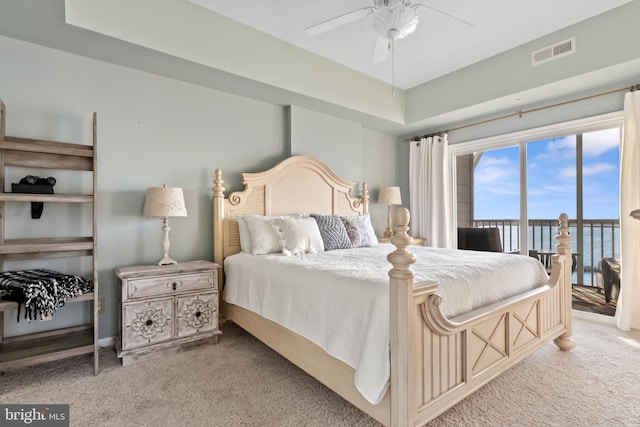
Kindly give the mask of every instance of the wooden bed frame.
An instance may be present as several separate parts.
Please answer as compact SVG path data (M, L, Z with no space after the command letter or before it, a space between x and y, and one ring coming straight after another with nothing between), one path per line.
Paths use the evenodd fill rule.
M419 426L425 424L522 359L553 340L561 350L571 350L575 345L571 337L571 250L567 215L560 216L556 248L549 282L535 289L448 320L442 313L437 283L413 283L413 274L410 268L416 257L406 249L412 239L407 235L409 216L407 209L400 209L396 219L396 233L391 242L398 248L387 257L390 262L390 342L391 372L390 387L381 403L373 405L363 398L354 385L354 369L329 355L314 343L269 320L236 305L222 303L223 318L234 322L363 411L386 426ZM349 215L366 213L368 208L368 190L363 182L359 198L351 195L355 184L340 178L319 160L309 156L295 156L262 173L242 173L245 189L225 197L221 170L216 170L213 191L214 233L214 260L223 267L224 258L240 251L239 231L236 216L242 214L277 215L303 212L310 213ZM224 272L218 276L222 290Z

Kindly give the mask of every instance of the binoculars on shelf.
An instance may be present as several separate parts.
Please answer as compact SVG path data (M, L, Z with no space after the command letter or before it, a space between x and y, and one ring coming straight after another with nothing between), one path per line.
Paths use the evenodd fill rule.
M12 183L12 192L17 193L44 194L54 194L53 187L56 183L56 179L53 177L42 178L37 176L28 175L18 181L20 183ZM43 209L43 202L31 202L31 216L33 219L37 219L41 217Z

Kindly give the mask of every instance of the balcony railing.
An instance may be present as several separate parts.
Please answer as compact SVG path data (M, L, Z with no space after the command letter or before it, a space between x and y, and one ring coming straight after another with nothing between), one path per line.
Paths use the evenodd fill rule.
M581 221L582 233L578 233L578 220L569 220L570 235L574 237L571 242L577 264L574 268L573 283L583 285L597 286L598 263L605 257L620 258L619 241L620 243L619 223L617 219L594 219ZM557 233L558 219L529 219L528 224L528 248L523 252L528 254L528 250L548 251L554 249L556 244L554 237ZM490 220L473 220L473 226L481 228L488 227L495 227L499 228L502 240L503 250L509 252L521 250L520 239L520 224L518 220L512 219L492 219Z

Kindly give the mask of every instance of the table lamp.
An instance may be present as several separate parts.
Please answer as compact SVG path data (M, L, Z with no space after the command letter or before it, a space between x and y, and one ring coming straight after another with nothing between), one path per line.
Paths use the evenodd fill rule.
M143 212L144 217L150 217L161 218L163 223L162 229L164 233L163 244L164 257L156 264L158 265L177 264L177 262L169 257L169 251L170 247L169 234L170 229L169 224L169 217L185 217L187 216L182 189L177 187L169 187L165 185L161 187L151 187L147 189L146 197Z
M378 203L387 205L388 211L387 227L384 233L384 238L391 238L392 236L391 205L398 205L402 204L401 197L400 187L396 186L389 186L387 187L382 187L379 192Z

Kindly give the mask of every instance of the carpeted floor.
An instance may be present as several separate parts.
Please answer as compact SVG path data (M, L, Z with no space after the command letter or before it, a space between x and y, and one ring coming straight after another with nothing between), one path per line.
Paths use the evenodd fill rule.
M615 316L616 306L616 300L611 300L608 304L605 300L604 292L598 293L597 288L590 286L585 286L573 285L572 292L572 305L573 309L611 316Z
M85 356L10 372L0 377L0 403L70 403L72 426L262 426L374 427L378 424L233 324L224 324L220 344L205 346L171 356L122 367L112 351L107 349L102 359L100 376L92 376L92 366ZM552 344L541 349L433 421L429 426L640 426L640 331L622 332L615 327L611 317L574 311L574 338L578 346L572 352L561 352Z

